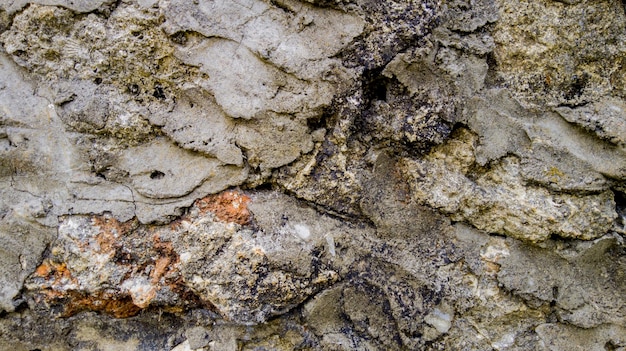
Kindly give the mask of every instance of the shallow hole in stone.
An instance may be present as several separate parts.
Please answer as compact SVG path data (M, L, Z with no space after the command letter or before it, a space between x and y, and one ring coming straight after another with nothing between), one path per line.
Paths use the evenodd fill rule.
M157 84L154 88L153 96L158 99L163 100L166 98L165 92L164 91L162 87L158 85Z
M152 179L161 179L166 175L163 172L156 170L151 172L150 177Z
M131 94L135 95L139 94L140 90L140 87L136 84L132 84L128 86L128 90Z
M170 36L170 39L175 43L181 45L185 45L187 42L187 35L185 32L181 31L182 32L177 32Z
M611 341L609 341L605 343L604 348L605 350L612 351L617 349L617 346Z

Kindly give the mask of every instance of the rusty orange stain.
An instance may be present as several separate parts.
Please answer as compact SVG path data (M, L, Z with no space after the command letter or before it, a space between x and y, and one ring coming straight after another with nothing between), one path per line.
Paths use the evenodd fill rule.
M133 219L123 223L118 221L117 219L105 216L95 216L91 218L93 224L101 229L101 231L96 237L96 241L99 246L98 253L106 253L113 252L116 247L116 241L120 236L125 235L132 231L137 226L137 222Z
M197 200L194 204L200 211L201 214L212 212L220 220L226 222L233 222L244 226L250 222L251 216L247 206L251 199L243 193L235 190L228 190L218 194L209 195L201 199Z
M52 273L53 269L49 263L48 261L44 261L41 265L37 267L34 274L39 277L47 277Z
M135 305L129 296L118 296L110 294L91 295L87 296L74 292L69 292L67 297L70 297L69 302L64 305L65 309L61 316L64 317L69 317L83 311L90 311L103 312L111 315L117 318L124 318L131 317L139 313L141 309L140 307Z
M48 259L47 259L39 266L38 266L33 274L35 276L44 278L49 281L53 284L60 284L62 279L73 281L75 280L72 276L70 271L65 263L54 262Z
M181 297L182 305L164 306L173 311L181 311L194 306L211 306L208 302L203 301L186 286L178 265L180 259L171 242L162 240L158 227L144 227L147 233L146 237L149 251L153 252L145 262L136 262L141 271L151 265L149 276L151 287L147 292L134 295L125 291L99 291L87 293L81 290L79 282L72 274L66 263L54 258L47 258L36 268L31 277L38 279L38 288L32 291L34 300L49 305L57 305L61 307L61 317L68 317L84 311L91 311L107 313L117 318L124 318L133 316L143 309L149 307L151 301L162 287L166 286ZM133 231L141 227L136 219L123 223L106 216L92 216L92 224L99 229L94 242L77 243L87 248L91 245L98 246L90 249L98 253L111 253L110 262L119 265L131 265L136 263L117 262L112 256L122 247L126 235L133 235ZM246 195L232 192L227 195L217 195L202 203L205 211L228 207L231 215L236 215L238 221L248 220L246 205L249 199ZM236 207L238 212L233 212ZM220 214L226 213L220 210Z
M159 280L165 273L170 263L171 262L170 257L165 256L157 259L156 263L155 261L155 266L150 275L153 284L157 283Z

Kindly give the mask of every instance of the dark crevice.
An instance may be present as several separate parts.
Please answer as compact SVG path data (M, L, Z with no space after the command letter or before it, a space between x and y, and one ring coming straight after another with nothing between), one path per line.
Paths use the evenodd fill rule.
M317 117L307 119L307 125L310 131L314 131L323 128L328 128L329 126L329 122L331 119L332 114L330 111L326 111L316 116Z
M30 309L26 300L26 293L27 291L25 287L21 287L23 288L14 300L15 305L13 313L20 314ZM0 318L2 317L0 314Z
M363 97L370 105L372 101L387 101L387 87L389 83L389 78L382 75L384 67L376 68L364 71L362 78L362 83Z
M366 114L371 108L375 101L387 101L387 88L388 82L386 78L381 75L384 68L380 67L375 69L365 70L361 78L362 96L364 103L364 107L361 111L361 116L356 118L352 127L354 134L363 133L367 133L367 130L371 128L366 121L367 117Z
M270 3L274 6L284 11L289 14L294 15L296 15L296 12L286 4L282 1L278 0L270 0Z
M559 290L558 286L553 286L552 289L552 301L550 302L550 306L552 307L556 306L556 303L559 297Z
M623 227L621 228L626 228L626 195L621 192L617 191L613 191L614 194L615 208L616 213L618 214L617 223Z
M485 78L485 83L484 81L485 88L492 88L501 86L504 82L501 77L498 76L498 65L495 56L494 52L489 52L486 56L486 62L488 66L487 74Z
M328 206L313 202L302 198L296 193L287 189L279 188L283 193L291 197L295 198L305 206L313 209L320 214L343 222L349 225L355 226L359 228L375 228L374 223L367 217L361 214L342 213Z
M99 8L94 11L94 13L103 17L107 20L111 15L123 2L123 0L115 0L114 2L110 3L106 3L104 4Z
M270 191L274 190L274 185L270 182L266 182L249 189L251 190L258 191Z

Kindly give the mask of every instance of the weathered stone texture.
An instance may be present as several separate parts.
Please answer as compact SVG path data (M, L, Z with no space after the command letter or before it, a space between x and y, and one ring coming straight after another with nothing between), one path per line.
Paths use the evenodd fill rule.
M545 104L553 106L566 105L579 105L595 101L606 95L624 96L624 56L626 48L624 38L625 15L623 3L616 1L537 1L533 0L516 2L498 1L500 18L494 29L495 55L502 84L508 87L523 101L529 104Z
M626 350L626 135L624 3L612 0L404 0L382 1L358 0L123 0L119 1L23 0L0 2L0 242L0 349L34 350Z

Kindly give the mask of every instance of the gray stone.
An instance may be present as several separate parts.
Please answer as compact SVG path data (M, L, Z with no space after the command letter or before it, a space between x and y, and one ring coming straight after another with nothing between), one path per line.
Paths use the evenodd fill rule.
M194 328L187 330L185 334L189 343L189 347L192 349L196 349L204 347L208 345L211 340L208 332L205 328L199 327L194 327Z
M626 331L623 326L611 325L607 325L594 328L579 328L572 326L554 323L548 323L537 326L536 331L540 338L543 347L548 350L594 350L603 351L611 348L615 350L622 350L626 344L624 337Z
M623 292L626 288L623 278L626 274L622 260L614 257L614 251L619 250L621 238L605 237L596 240L592 246L578 250L567 249L568 255L564 257L536 248L528 248L520 249L517 243L509 244L509 254L500 263L502 267L497 279L507 288L521 295L535 298L545 301L554 301L559 319L583 328L590 328L605 324L623 325L626 318ZM550 267L561 267L556 275ZM605 294L595 294L600 290L605 291Z
M28 275L37 267L41 255L47 244L54 238L54 230L50 228L46 228L36 223L30 223L11 218L12 213L8 215L11 217L4 217L0 229L0 235L2 236L3 246L0 250L0 261L2 269L0 269L0 276L2 287L0 290L0 308L5 311L12 311L21 303L20 298L23 282Z
M447 3L448 9L445 16L447 23L443 24L454 31L470 32L476 32L478 28L482 27L490 23L496 22L499 18L497 6L498 2L491 0L468 1L466 0L454 0Z
M622 148L597 139L583 132L555 114L549 112L539 115L532 111L525 109L504 90L489 90L485 97L477 98L469 103L464 112L464 122L481 137L477 149L477 161L483 165L492 160L500 158L508 154L514 154L522 158L523 166L523 177L528 180L558 191L600 191L607 188L608 183L606 178L622 178L625 167ZM559 108L559 113L564 114L567 108ZM579 123L573 117L568 117L569 121Z
M41 350L620 350L625 349L626 207L624 5L618 1L404 0L230 0L226 1L138 0L107 1L19 0L0 3L0 243L0 349Z
M624 135L626 135L626 107L623 100L615 98L607 98L592 104L578 108L562 107L556 108L557 113L570 123L574 123L595 134L599 137L621 146L625 145Z
M3 134L0 138L0 190L0 238L4 244L2 248L0 278L1 291L0 296L0 310L11 311L21 303L19 295L24 280L37 265L41 254L50 241L54 238L55 225L54 216L57 206L63 208L63 197L57 197L49 191L60 184L55 181L67 174L67 168L71 166L68 157L72 150L63 139L58 139L60 132L52 123L52 119L56 117L49 109L45 99L32 95L33 87L30 81L25 79L22 72L0 52L0 80L4 86L0 91L0 128ZM47 181L39 177L48 177Z
M234 131L236 125L228 116L224 114L214 101L211 95L197 89L190 89L183 92L173 110L166 113L155 111L149 118L152 124L163 125L162 130L183 148L199 151L218 158L222 163L243 166L243 155L241 149L237 146Z
M0 8L10 14L12 14L24 8L29 4L49 5L62 6L78 12L90 12L95 10L104 5L112 3L112 0L102 0L98 1L84 0L15 0L4 4L0 4Z
M508 154L514 153L518 154L530 147L530 140L523 127L524 120L532 118L532 114L524 110L516 100L512 98L507 90L496 89L483 92L484 96L474 96L465 106L463 113L462 121L479 135L479 144L476 149L476 159L479 164L484 165L490 161L499 159Z
M153 142L125 150L119 161L119 168L127 173L134 188L140 194L146 197L163 199L172 198L178 198L188 194L205 182L209 183L210 192L217 192L233 185L238 185L245 177L245 169L231 166L225 166L217 160L204 157L179 149L174 145L162 139L155 139Z

